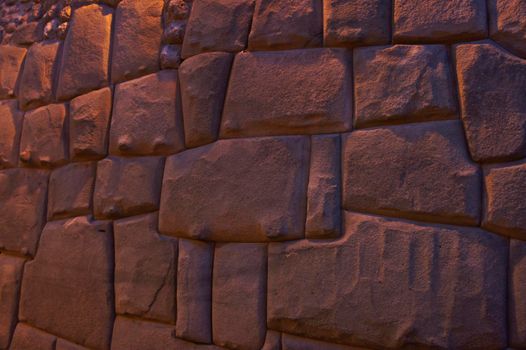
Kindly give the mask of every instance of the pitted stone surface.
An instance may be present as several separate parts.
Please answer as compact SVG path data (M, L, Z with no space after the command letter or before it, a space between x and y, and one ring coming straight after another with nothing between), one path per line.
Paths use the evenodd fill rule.
M15 96L16 92L18 75L21 70L22 64L26 54L27 49L14 46L0 45L0 98L3 99Z
M492 39L508 49L526 59L526 2L519 0L491 0L487 2L490 20L490 35Z
M19 159L19 144L22 131L23 121L23 113L17 109L17 104L16 100L0 101L0 125L2 126L0 129L0 169L7 168L16 167Z
M24 264L24 260L23 259L2 254L0 254L0 340L0 349L7 349L17 322L18 302L19 291L22 279L22 272Z

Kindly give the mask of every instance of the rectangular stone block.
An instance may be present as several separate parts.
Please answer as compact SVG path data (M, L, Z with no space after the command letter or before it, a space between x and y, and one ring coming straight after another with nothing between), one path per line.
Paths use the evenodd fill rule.
M56 350L55 346L58 339L53 335L29 326L23 323L18 323L13 338L10 348L12 350Z
M23 61L27 50L21 47L5 45L0 45L0 99L5 99L14 97L16 95L17 85L20 70L21 70Z
M509 318L509 346L513 348L522 348L526 347L526 242L518 240L510 239L509 278L509 302L508 306Z
M345 49L320 48L270 52L242 52L235 57L229 82L222 120L220 134L222 138L294 134L314 134L349 131L351 127L352 111L351 68L351 57Z
M17 100L0 101L0 125L2 126L0 129L0 169L15 167L18 165L19 155L19 144L22 131L23 121L23 113L17 109Z
M0 254L0 349L7 349L17 322L18 305L19 299L19 294L22 278L22 272L25 261L21 258Z

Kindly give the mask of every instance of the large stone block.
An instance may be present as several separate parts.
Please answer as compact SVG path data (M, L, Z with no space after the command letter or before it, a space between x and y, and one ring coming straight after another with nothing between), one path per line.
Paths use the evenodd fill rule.
M110 134L110 154L137 155L167 154L178 152L184 148L182 121L176 71L170 70L163 71L117 85L114 98L114 108L112 116Z
M113 10L105 5L92 4L75 9L68 27L68 31L64 44L57 89L57 98L63 100L69 99L87 92L98 89L108 84L109 80L109 66L111 30Z
M397 216L429 221L456 224L475 225L479 224L481 179L479 167L471 161L467 152L460 122L454 121L425 123L361 130L348 134L344 142L343 169L343 200L345 209L370 212L393 216Z
M491 38L510 50L526 59L526 3L522 0L490 0L488 3L490 34Z
M462 117L471 155L475 161L482 162L510 160L526 157L526 100L523 92L526 88L526 61L518 58L501 49L491 42L481 42L473 44L463 44L455 47L454 52L459 88Z
M48 332L74 341L80 345L97 349L109 349L113 320L113 248L111 222L90 221L87 217L77 217L66 221L49 222L44 229L37 254L34 260L26 264L23 279L19 316L21 320Z
M295 336L293 335L284 333L282 336L282 346L280 350L317 350L321 349L326 350L366 350L368 349L347 346L339 344L329 343L317 340Z
M27 49L14 46L2 45L0 47L0 99L6 99L15 96L19 74Z
M0 101L0 125L2 126L0 129L0 169L7 168L16 167L19 159L19 144L22 131L23 119L23 113L17 109L17 100Z
M317 47L322 45L323 34L322 17L322 0L256 0L254 15L248 41L248 48L251 50L270 50L295 49L309 47Z
M7 349L17 321L18 303L19 292L21 283L23 266L25 261L21 258L9 256L4 254L0 254L0 338L0 349Z
M53 335L49 334L37 329L22 323L19 323L16 328L11 345L9 349L14 350L56 350L55 346L58 339Z
M157 232L157 225L158 219L157 214L153 213L125 219L114 221L115 253L115 293L116 313L121 314L127 314L171 323L175 323L175 288L177 269L177 240L160 236Z
M506 318L507 240L476 228L464 228L445 226L431 226L371 216L347 213L345 220L345 236L340 240L325 243L305 240L287 243L271 243L269 248L268 285L268 327L288 333L340 343L375 348L506 348Z
M112 53L112 63L111 78L114 83L127 80L159 70L159 55L161 43L162 29L161 17L163 6L163 0L123 0L119 2L115 14L114 35Z
M0 210L0 247L7 250L19 252L25 254L33 255L39 240L40 234L45 222L46 195L47 191L48 177L47 172L42 170L30 169L8 169L0 172L0 203L2 203L2 210Z
M376 47L360 48L354 51L355 101L356 109L355 126L362 127L380 124L405 122L426 121L441 119L451 119L456 117L456 104L453 91L453 82L450 72L450 67L445 46L439 45L420 46L412 45L396 45L388 47Z
M301 136L227 140L221 140L213 144L194 149L169 157L166 162L162 188L159 225L161 233L190 238L223 241L250 242L295 239L303 237L305 218L306 194L309 158L309 138Z
M228 243L224 244L217 244L214 255L214 260L212 294L212 314L213 342L218 345L235 349L261 349L265 341L266 327L266 312L267 248L266 244L256 243Z
M269 52L242 52L235 57L225 103L220 133L222 137L256 136L286 134L313 134L350 131L352 115L351 58L345 49L324 49L323 48Z
M510 240L509 265L509 302L508 306L509 318L509 347L518 349L526 347L526 242L512 239Z

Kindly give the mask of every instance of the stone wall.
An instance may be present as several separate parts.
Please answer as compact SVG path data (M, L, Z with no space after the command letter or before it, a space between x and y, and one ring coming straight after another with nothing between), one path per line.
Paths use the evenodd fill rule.
M526 348L526 29L526 2L520 0L191 0L3 0L0 5L0 271L0 349L119 349L128 350L201 349L328 350L421 348L480 349Z

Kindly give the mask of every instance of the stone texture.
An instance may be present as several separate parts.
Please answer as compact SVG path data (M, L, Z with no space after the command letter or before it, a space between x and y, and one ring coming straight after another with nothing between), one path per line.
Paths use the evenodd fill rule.
M489 230L520 239L526 240L526 162L518 164L493 166L485 170L485 187L486 193L483 226Z
M355 127L364 127L380 124L451 119L456 117L456 102L453 95L453 83L450 71L450 67L445 46L439 45L420 46L412 45L397 45L386 47L358 48L354 52L355 98L356 112Z
M510 265L509 278L509 302L508 306L509 318L509 346L513 348L522 348L526 347L526 298L524 297L526 292L526 242L512 239L510 241L510 256L509 261Z
M22 276L23 265L25 261L19 258L10 256L4 254L0 254L0 349L7 349L13 332L15 328L17 320L18 304L18 299Z
M344 142L343 169L343 198L344 208L348 209L436 222L469 225L477 225L479 221L481 186L479 166L471 162L467 153L460 122L454 121L446 121L379 128L357 131L347 136Z
M14 46L2 45L0 47L0 99L6 99L15 96L17 87L17 83L22 63L26 54L27 49Z
M73 13L64 44L57 90L57 98L65 100L102 87L108 84L109 78L108 68L110 52L111 25L113 16L112 9L104 5L92 4L75 9Z
M19 323L16 328L10 348L12 350L55 350L56 338L55 336L34 328L22 323Z
M251 50L271 50L294 49L321 46L323 37L322 14L322 0L256 0L254 15L248 41L248 48Z
M55 350L89 350L89 349L76 344L60 338L58 338L57 341Z
M53 219L84 215L90 214L91 205L95 174L96 164L92 162L84 162L82 163L72 163L58 169L54 170L51 174L49 182L48 205L48 219Z
M66 106L63 104L52 104L46 106L40 107L25 114L20 144L20 159L25 165L47 167L52 167L61 165L67 162L68 157L67 138L67 133Z
M486 4L486 0L452 0L445 2L441 0L394 0L394 6L393 24L394 32L393 34L395 42L413 43L424 42L443 42L473 40L483 38L487 36L487 25Z
M258 136L267 135L341 132L350 130L352 116L351 59L345 49L306 49L275 52L244 52L237 55L234 61L226 99L220 133L222 137Z
M134 215L157 210L159 205L159 198L161 186L161 180L163 165L163 158L156 157L123 158L115 157L110 157L98 162L97 171L97 176L94 195L94 213L96 218L115 218Z
M104 88L75 98L70 102L69 142L70 158L75 161L82 160L90 160L103 158L107 154L108 142L108 131L112 106L112 91L108 88Z
M456 46L454 50L458 80L462 117L471 155L475 161L482 162L499 161L523 158L526 154L526 101L522 92L526 89L526 61L511 55L490 42L482 42L474 44L465 44Z
M388 44L390 41L390 22L391 2L388 0L324 0L324 44L327 46L339 46L352 47L360 45L375 45Z
M174 69L178 68L181 62L181 45L164 45L161 50L160 55L160 61L161 69Z
M223 241L248 242L294 239L301 238L304 232L308 162L309 137L293 136L230 140L221 140L213 144L194 149L169 157L166 163L161 197L159 229L161 233L190 238Z
M228 243L216 245L214 257L212 296L212 331L214 344L233 349L260 349L264 343L266 330L266 312L267 248L266 244L250 243Z
M115 293L116 313L121 314L128 314L175 324L175 290L177 267L177 240L159 236L157 229L158 215L154 213L114 221L115 252Z
M200 343L211 343L212 339L212 323L211 319L212 303L212 268L214 252L214 247L212 243L183 239L179 239L177 282L178 280L177 293L177 309L176 332L177 337Z
M185 142L187 147L195 147L215 141L218 137L219 127L233 55L229 53L205 53L190 58L184 61L179 70L179 77L181 89L182 106L184 121Z
M186 58L203 52L218 51L236 52L245 49L252 19L254 8L254 0L228 0L219 2L215 0L200 0L193 3L191 14L187 26L182 49L182 57Z
M87 217L78 217L65 221L49 222L43 230L38 252L34 260L26 264L23 279L19 315L20 319L48 332L74 341L80 345L97 349L108 349L113 321L113 250L111 222L90 221Z
M23 113L18 110L16 100L0 101L0 125L3 125L0 129L0 169L5 168L9 168L17 166L19 157L19 144L22 130L23 120Z
M311 146L310 169L308 188L307 207L305 234L307 238L325 238L338 237L341 232L341 165L340 167L341 158L340 135L317 135L311 137Z
M56 41L50 41L48 42L36 43L29 48L25 61L22 75L21 73L19 94L20 108L26 110L45 105L53 101L53 87L54 79L58 65L58 55L60 46L60 42Z
M490 35L492 39L513 52L526 59L526 2L519 0L488 0L489 23Z
M159 70L159 53L161 44L162 28L161 17L163 5L163 0L121 0L115 12L114 37L112 52L112 65L111 78L114 83L127 80Z
M281 350L281 344L282 338L281 333L275 331L269 330L267 330L265 338L265 342L261 350Z
M2 203L2 210L0 210L0 247L7 250L32 255L34 254L40 236L40 232L44 225L48 176L46 172L42 170L30 169L8 169L0 172L0 203ZM12 219L17 217L17 221Z
M363 348L345 346L345 345L327 343L322 341L306 338L298 337L293 335L287 334L282 334L282 350L317 350L321 349L326 350L367 350Z
M345 235L341 240L329 242L302 241L287 243L271 243L269 248L268 285L268 328L322 340L373 348L506 348L506 288L507 240L476 228L464 228L444 226L430 226L349 213L345 217Z
M167 70L117 85L115 92L114 110L112 115L110 135L110 154L135 155L167 154L181 151L184 147L183 132L181 122L181 114L176 71Z

